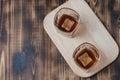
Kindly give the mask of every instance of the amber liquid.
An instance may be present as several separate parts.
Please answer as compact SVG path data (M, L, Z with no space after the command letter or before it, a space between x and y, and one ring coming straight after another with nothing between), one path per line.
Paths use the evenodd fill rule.
M65 32L72 32L74 30L78 23L76 19L73 17L69 15L65 14L63 14L58 21L60 22L57 23L57 27L61 30ZM75 22L71 29L68 31L63 28L62 25L67 18L70 20L74 21Z
M83 51L79 53L79 55L75 58L77 62L77 64L81 66L86 69L87 69L94 65L98 60L99 55L98 55L97 51L93 50L96 52L94 53L91 51L87 49L84 49ZM86 51L87 53L90 57L92 60L88 65L84 66L81 62L81 61L78 60L79 57L85 53ZM95 54L96 54L96 55L95 56Z

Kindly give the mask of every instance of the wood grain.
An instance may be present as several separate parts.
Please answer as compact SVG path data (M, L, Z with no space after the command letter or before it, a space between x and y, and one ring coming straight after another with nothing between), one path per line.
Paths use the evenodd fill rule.
M96 75L92 77L87 79L83 79L75 75L71 70L59 52L46 33L43 28L43 20L46 14L58 6L66 1L67 0L0 0L0 59L1 61L2 51L4 51L5 57L5 80L119 80L120 78L119 73L120 75L120 68L119 70L120 64L120 57L111 65L107 67ZM119 30L120 24L120 1L118 0L86 0L90 6L102 22L106 27L113 37L117 42L120 46L120 28ZM16 53L17 52L21 52L22 55L28 56L30 57L26 57L27 61L27 65L25 69L20 72L20 73L16 74L14 69L13 68L13 57ZM1 76L0 80L4 80Z

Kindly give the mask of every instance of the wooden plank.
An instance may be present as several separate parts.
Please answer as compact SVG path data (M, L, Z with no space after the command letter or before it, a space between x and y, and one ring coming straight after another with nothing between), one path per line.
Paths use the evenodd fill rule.
M8 80L9 76L9 61L8 63L9 59L8 44L8 42L9 38L8 40L9 35L8 37L9 31L9 20L8 13L7 12L9 8L8 9L9 5L8 7L8 2L5 2L5 0L1 0L1 18L0 22L1 20L0 27L0 48L1 52L0 50L2 56L1 57L1 64L3 65L0 65L1 66L3 66L2 71L2 77L0 77L0 79L7 80Z
M119 68L119 64L120 58L116 59L118 60L110 66L104 69L103 71L92 77L87 79L82 79L74 74L68 66L67 64L58 51L55 46L49 38L46 33L43 29L43 25L42 22L45 15L52 10L67 0L24 0L20 1L16 0L0 0L0 5L2 8L0 7L0 10L1 8L3 14L2 15L2 25L4 26L3 31L7 36L4 43L2 44L1 40L0 43L0 55L2 50L4 50L5 56L5 71L6 69L5 76L5 80L53 80L106 80L104 79L111 80L116 80L120 79L119 74L120 73ZM120 26L119 22L120 6L120 1L118 0L86 0L90 6L106 27L108 30L112 35L119 45L120 45L120 31L119 26ZM12 55L18 50L20 50L20 46L17 44L21 44L22 48L21 52L23 53L24 52L23 47L27 45L31 45L35 50L36 56L32 60L30 64L27 64L27 69L26 69L20 74L10 74L13 73L12 66ZM20 28L21 23L25 25L21 26L26 30L22 31L23 32L22 41L18 39L20 35L16 36L22 32L18 32ZM32 32L28 32L31 30L27 30L27 27L23 27L31 25L32 22L32 29L34 26L34 30ZM27 10L23 8L23 7L23 3L28 5L24 5L24 7L27 7ZM1 24L0 22L0 36L1 34ZM24 41L28 42L24 45ZM21 17L19 16L22 16L22 23L21 21ZM31 17L27 19L27 16ZM94 1L97 2L97 3L92 2ZM0 78L0 80L4 80L2 79ZM22 7L22 11L21 8L19 7ZM35 35L33 35L34 32ZM22 5L21 4L22 1ZM32 37L31 36L32 33Z
M0 0L0 27L1 29L1 25L2 21L1 23L2 18L1 20L2 14L2 1Z

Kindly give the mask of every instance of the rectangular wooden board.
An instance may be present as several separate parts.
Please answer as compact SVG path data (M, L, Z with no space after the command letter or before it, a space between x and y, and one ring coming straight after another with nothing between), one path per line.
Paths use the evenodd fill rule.
M51 12L45 17L44 22L44 28L52 40L55 44L58 49L61 53L64 58L69 65L73 72L82 77L89 77L93 75L107 66L114 61L117 57L119 53L119 49L118 46L114 40L108 32L105 27L100 21L88 5L84 0L72 0L68 1ZM82 32L80 30L79 32L76 36L72 38L68 37L65 36L61 34L56 31L55 26L53 22L54 22L54 17L58 10L62 8L65 7L70 8L78 12L80 16L80 18L83 24L84 24L84 28ZM100 56L100 61L93 67L89 69L91 70L86 71L82 69L75 63L73 58L73 54L75 50L80 44L85 43L83 42L88 42L96 46L99 52Z

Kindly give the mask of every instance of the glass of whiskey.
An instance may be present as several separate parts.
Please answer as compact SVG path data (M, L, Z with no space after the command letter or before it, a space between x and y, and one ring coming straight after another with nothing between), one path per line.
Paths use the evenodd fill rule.
M56 28L57 32L58 32L64 35L71 36L72 37L78 29L78 25L80 21L79 17L80 17L78 13L74 10L70 8L61 8L56 14L54 18L54 24Z
M73 56L75 63L80 67L87 70L88 69L95 65L98 61L100 57L99 58L99 53L96 47L93 45L89 43L86 42L82 44L78 47L76 49Z

